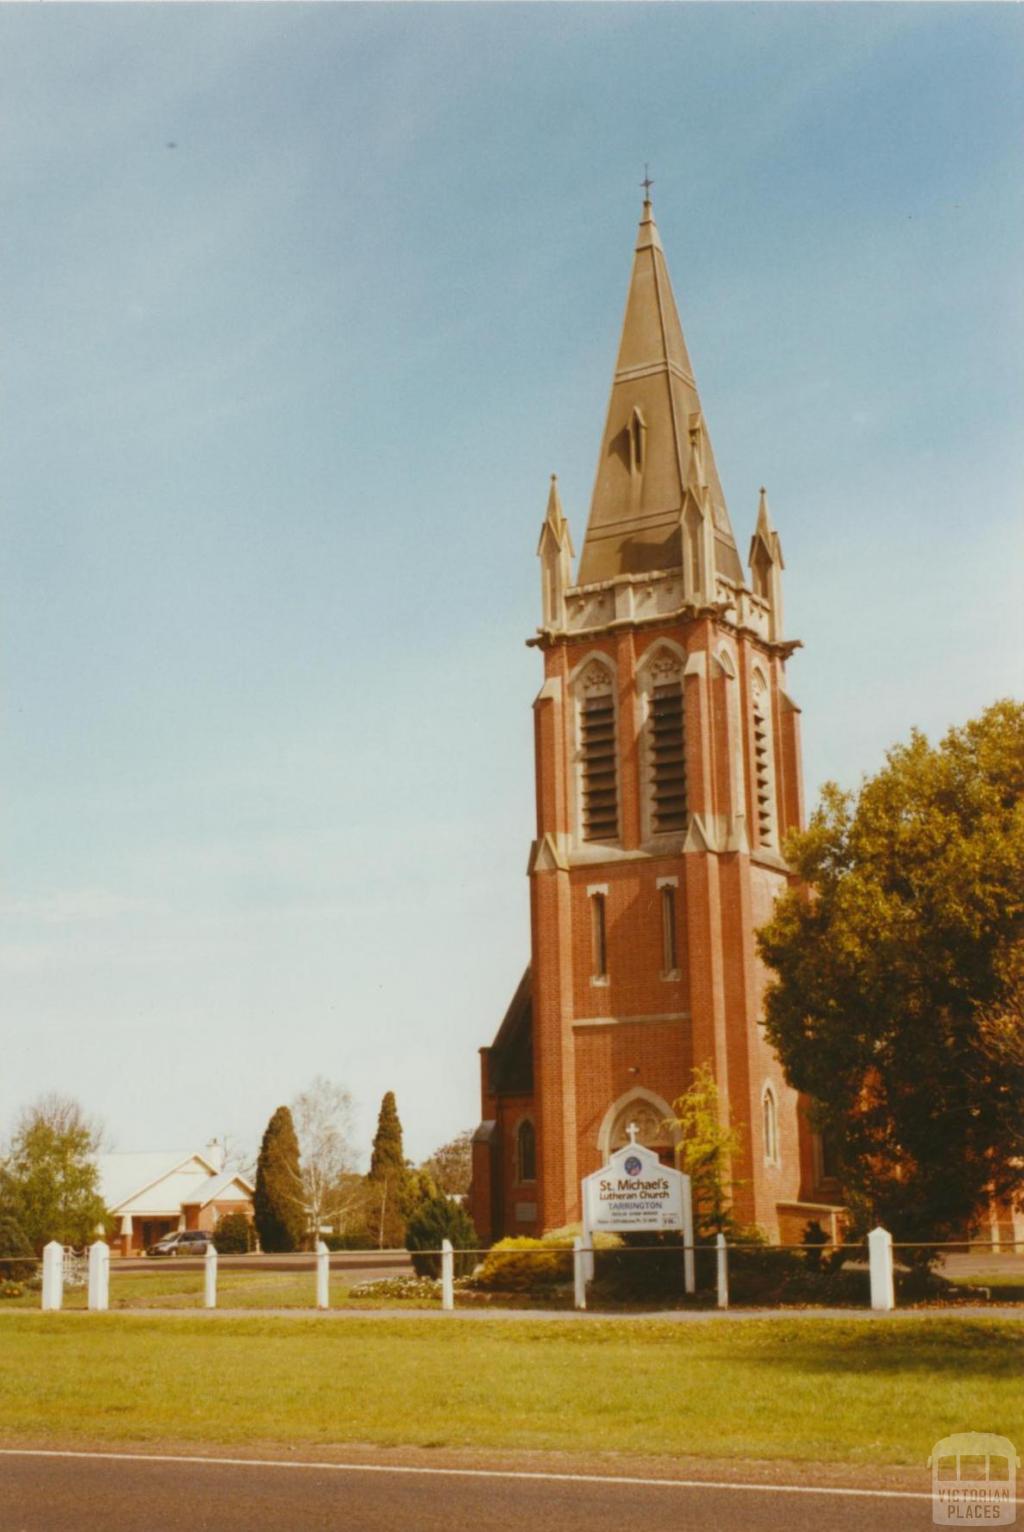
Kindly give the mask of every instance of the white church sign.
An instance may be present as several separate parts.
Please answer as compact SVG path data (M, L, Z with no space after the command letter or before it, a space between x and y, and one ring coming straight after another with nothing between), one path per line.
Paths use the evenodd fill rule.
M656 1152L636 1142L637 1128L631 1124L628 1130L631 1142L613 1153L604 1167L581 1180L584 1241L590 1250L594 1232L649 1232L677 1231L683 1234L686 1292L693 1292L693 1227L690 1177L662 1164Z

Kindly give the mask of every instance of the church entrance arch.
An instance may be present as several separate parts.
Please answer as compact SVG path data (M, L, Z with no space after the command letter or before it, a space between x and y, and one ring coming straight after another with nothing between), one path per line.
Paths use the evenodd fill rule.
M598 1133L598 1147L602 1163L607 1163L611 1154L631 1142L630 1125L635 1125L637 1142L656 1153L663 1164L672 1167L676 1166L676 1147L682 1137L670 1106L662 1097L644 1087L635 1087L623 1095L608 1108Z

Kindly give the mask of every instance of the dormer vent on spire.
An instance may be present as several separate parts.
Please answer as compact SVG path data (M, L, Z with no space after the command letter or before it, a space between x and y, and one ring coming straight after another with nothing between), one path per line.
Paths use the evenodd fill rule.
M714 600L716 575L742 586L743 575L651 204L645 202L638 235L623 327L577 584L585 586L629 576L684 569L683 525L688 495L706 521L707 568L702 571L702 591L688 590L688 595Z

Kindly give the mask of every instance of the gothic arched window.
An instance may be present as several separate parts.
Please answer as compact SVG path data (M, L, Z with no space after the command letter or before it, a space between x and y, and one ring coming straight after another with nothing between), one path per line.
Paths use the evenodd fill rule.
M766 1162L772 1165L780 1164L777 1105L775 1094L771 1084L766 1084L762 1093L762 1115L764 1158Z

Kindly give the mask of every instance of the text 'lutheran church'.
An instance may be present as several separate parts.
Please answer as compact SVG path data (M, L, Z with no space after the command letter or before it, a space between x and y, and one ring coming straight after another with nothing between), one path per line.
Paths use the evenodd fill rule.
M779 847L802 817L799 711L785 690L785 661L797 644L783 636L781 547L762 494L744 577L649 200L643 210L590 515L575 582L569 530L554 480L540 539L543 623L532 643L543 652L545 678L535 706L537 832L529 862L532 960L490 1047L482 1050L482 1122L474 1137L472 1213L481 1238L540 1233L579 1220L579 1182L625 1142L630 1121L668 1164L676 1153L671 1106L704 1062L713 1068L724 1118L742 1130L735 1213L773 1236L797 1239L811 1217L829 1228L839 1189L762 1029L763 974L753 938L790 876Z

